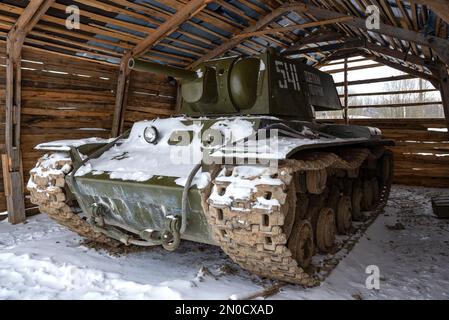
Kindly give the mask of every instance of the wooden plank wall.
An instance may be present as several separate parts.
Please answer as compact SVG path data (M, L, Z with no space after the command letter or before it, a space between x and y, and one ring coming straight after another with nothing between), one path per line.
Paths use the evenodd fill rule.
M351 119L350 124L355 124L373 126L381 129L384 137L396 140L396 146L391 148L394 153L395 159L395 174L394 183L400 184L448 188L449 186L449 134L438 130L446 128L445 119ZM429 130L431 127L437 130Z
M134 122L153 118L170 116L175 112L177 91L176 88L176 83L174 79L170 81L166 76L133 71L130 78L130 83L128 91L127 107L125 112L124 125L125 129L129 128Z
M0 152L1 154L5 153L5 143L4 139L5 129L5 77L6 73L5 66L6 61L5 58L5 45L1 44L0 47ZM6 200L4 192L3 175L3 170L1 162L0 163L0 211L6 211Z
M28 181L29 173L42 153L33 149L35 145L44 142L65 139L77 139L91 137L109 138L112 124L118 68L111 65L102 64L41 51L35 49L25 48L22 57L22 120L21 133L24 176L24 184ZM128 122L159 116L165 116L170 114L169 109L174 110L176 87L168 82L168 78L162 76L143 74L137 74L131 78L129 100L130 104L129 111L125 116ZM4 153L4 131L5 97L4 93L5 79L5 47L0 46L0 151ZM6 210L2 172L0 168L0 211ZM30 203L26 200L26 206L31 207Z

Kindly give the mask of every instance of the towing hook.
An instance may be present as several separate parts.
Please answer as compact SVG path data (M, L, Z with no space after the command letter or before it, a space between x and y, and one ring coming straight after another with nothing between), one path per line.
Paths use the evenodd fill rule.
M166 216L166 230L161 234L162 247L168 251L175 251L179 246L181 238L180 233L181 224L180 217L176 216Z
M91 213L92 211L92 216L91 221L93 221L95 225L99 226L100 227L104 227L105 225L104 216L108 209L105 205L98 203L92 203L90 207L92 208Z

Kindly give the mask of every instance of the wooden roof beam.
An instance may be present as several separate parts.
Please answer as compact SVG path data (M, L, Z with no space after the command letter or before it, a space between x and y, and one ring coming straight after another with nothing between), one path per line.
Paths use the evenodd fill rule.
M307 5L299 3L294 3L292 4L286 4L279 7L260 19L252 25L246 28L241 32L237 35L242 34L253 33L265 27L273 21L291 11L307 11L308 7ZM219 46L212 50L189 66L189 68L195 68L201 63L219 56L223 54L229 50L235 47L242 42L245 38L233 37L227 41L223 43Z
M283 54L286 56L289 56L299 54L303 54L319 52L332 51L343 49L345 49L358 48L363 46L365 42L364 40L355 38L350 38L343 42L326 45L319 46L306 48L305 49L285 51Z
M365 52L361 51L361 55L371 60L384 64L384 65L395 69L414 76L424 79L430 82L437 88L439 87L438 80L438 79L433 76L433 75L425 73L419 71L408 67L401 64L396 63L384 58L368 54Z
M126 54L126 58L136 58L138 57L150 49L160 41L174 32L178 29L180 25L188 20L193 17L207 6L208 3L212 2L212 0L192 0L179 10L172 16L163 23L151 34L138 44Z
M269 34L277 34L275 33L290 31L303 29L312 27L321 26L329 24L338 23L353 19L350 17L340 17L342 18L331 19L319 21L315 21L301 24L292 25L284 27L268 29L259 31L245 33L241 33L235 36L235 38L241 39Z
M324 66L330 61L340 60L341 59L353 57L360 56L359 51L358 49L351 48L349 49L344 49L335 51L319 61L315 66L317 68Z
M401 40L412 42L432 48L441 60L449 66L449 40L433 36L426 36L425 34L415 31L397 27L388 24L380 23L380 29L372 29L368 31L397 38ZM347 16L349 16L344 14L320 8L309 4L307 12L320 19L329 19ZM364 30L367 30L364 18L353 17L355 18L341 23L343 24Z
M430 6L431 9L447 23L449 24L449 2L446 0L415 0L415 2L424 5Z
M316 34L312 34L305 37L298 41L294 44L285 50L283 53L288 53L294 51L299 50L304 46L308 44L311 44L325 42L340 40L341 39L345 37L340 33L336 32L331 31L333 32L327 32L325 33L321 32Z
M432 62L415 55L411 54L404 53L400 51L367 42L364 48L369 50L395 58L401 60L405 62L413 63L413 64L421 66L425 66L432 63Z
M343 49L365 49L382 54L392 57L399 60L421 66L432 66L433 62L422 58L418 56L410 54L404 53L400 51L374 44L362 39L356 39L352 38L345 41L345 42L321 46L299 50L290 50L289 52L285 51L287 54L285 55L302 54L314 52L331 51Z
M18 32L23 34L26 36L27 33L30 32L40 19L56 0L31 0L30 2L18 19L13 28L11 29L10 33Z
M123 127L124 119L124 113L126 109L127 91L129 84L129 76L130 72L129 67L129 61L142 55L162 40L177 30L179 26L203 10L211 0L192 0L184 6L178 9L178 11L163 23L152 33L130 50L122 57L121 61L116 93L116 99L111 135L113 136L117 136Z

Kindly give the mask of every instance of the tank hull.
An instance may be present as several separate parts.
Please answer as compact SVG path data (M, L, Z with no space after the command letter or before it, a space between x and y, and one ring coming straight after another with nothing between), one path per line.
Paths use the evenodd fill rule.
M108 208L105 218L109 224L119 226L137 235L146 230L163 230L165 226L165 216L181 216L183 186L175 184L175 178L165 177L154 177L147 181L143 182L111 180L107 174L101 175L88 175L76 178L76 189L73 185L73 180L68 179L70 189L76 192L80 203L87 203L82 210L92 217L93 204L101 204ZM209 226L201 204L201 194L197 188L191 188L189 192L190 213L187 219L188 228L180 237L186 240L210 244L216 244L211 234Z

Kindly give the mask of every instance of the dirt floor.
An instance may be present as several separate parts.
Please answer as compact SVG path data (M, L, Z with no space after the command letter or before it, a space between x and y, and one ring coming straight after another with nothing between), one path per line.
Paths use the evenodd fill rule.
M176 252L170 253L158 248L116 256L84 246L80 238L54 223L44 215L38 215L30 218L26 224L13 226L4 221L0 221L0 299L227 299L231 297L242 297L270 286L272 282L252 275L239 268L216 247L184 241ZM298 286L288 285L269 299L449 299L449 220L440 220L433 216L430 203L430 196L441 194L449 194L449 190L399 186L394 186L385 213L376 220L354 248L319 287L308 289ZM365 273L367 266L376 266L380 273L380 290L366 288L365 282L369 274Z

